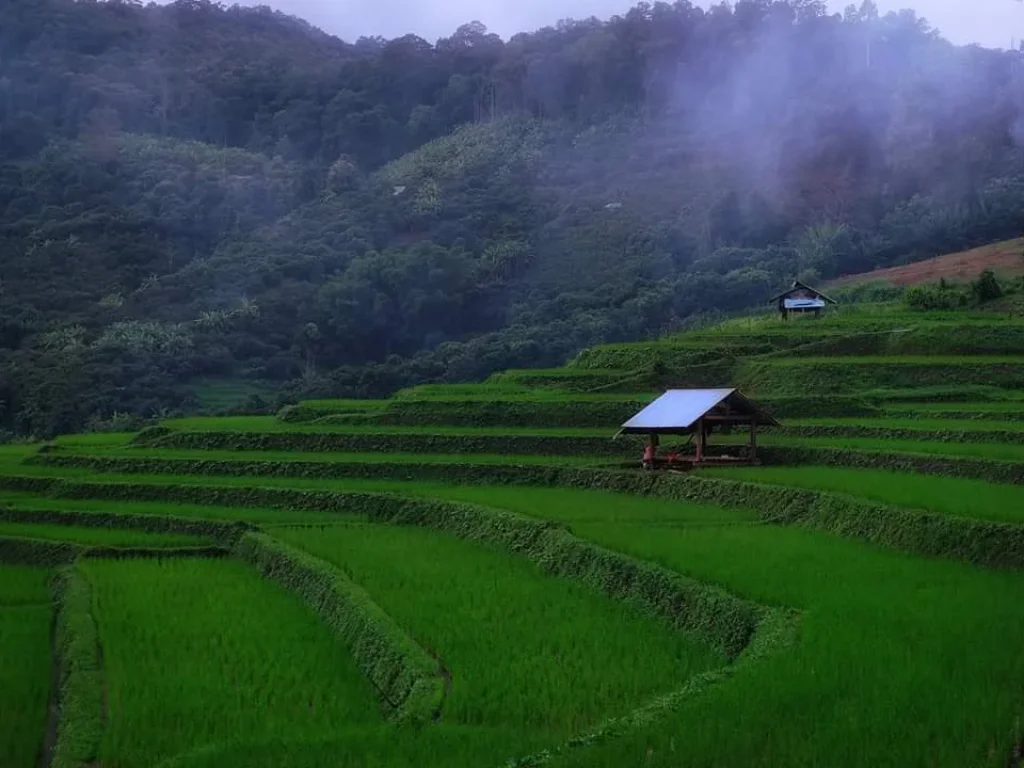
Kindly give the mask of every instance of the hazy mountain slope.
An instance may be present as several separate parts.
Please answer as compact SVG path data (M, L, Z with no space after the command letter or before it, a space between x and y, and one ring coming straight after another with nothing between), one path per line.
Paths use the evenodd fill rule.
M329 395L376 395L419 380L478 378L500 368L558 364L585 345L651 336L703 314L743 309L794 277L826 280L1018 235L1024 222L1021 63L1017 53L951 47L911 13L879 16L870 2L843 17L826 15L820 3L745 1L704 11L686 3L642 5L613 20L569 22L504 42L472 23L433 45L415 37L345 43L279 14L183 0L169 5L10 0L0 7L0 419L4 429L42 433L79 428L89 419L187 406L196 381L240 380Z

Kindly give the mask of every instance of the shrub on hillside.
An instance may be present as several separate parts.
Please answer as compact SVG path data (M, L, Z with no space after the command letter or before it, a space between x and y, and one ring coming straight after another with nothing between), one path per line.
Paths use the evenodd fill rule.
M971 284L971 291L974 298L979 304L994 300L1002 297L1003 293L1002 289L993 271L991 270L986 270L981 273L978 279Z
M904 295L904 302L907 307L914 310L925 311L955 310L964 308L969 304L968 296L963 290L950 286L943 280L936 284L926 284L914 286L908 289Z
M907 289L903 286L895 285L884 280L874 280L867 282L840 287L830 291L830 296L841 304L872 303L877 303L898 300L905 295Z

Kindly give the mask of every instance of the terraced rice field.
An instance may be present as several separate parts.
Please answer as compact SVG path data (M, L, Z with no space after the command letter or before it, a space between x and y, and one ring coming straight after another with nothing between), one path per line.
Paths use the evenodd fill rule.
M50 665L49 638L52 611L45 570L15 566L0 566L0 661L0 730L0 766L33 765L40 746L40 735L46 727L47 702L50 691Z
M956 517L1024 524L1024 486L992 483L969 479L916 475L879 470L813 467L773 467L714 469L706 470L707 476L719 478L835 492L880 502L901 508L920 509Z
M372 727L382 723L369 684L326 629L277 585L267 584L241 563L184 559L161 561L89 561L84 571L92 584L108 682L108 721L99 755L102 764L147 767L181 754L213 748L229 759L230 747L257 739L269 741L312 738L336 728Z
M447 722L488 729L513 755L517 746L549 736L557 743L653 696L670 692L695 674L727 663L723 655L668 629L641 612L627 609L567 579L551 579L526 560L450 536L416 528L365 525L281 530L277 536L337 566L358 583L423 646L441 655L452 681L445 708Z
M0 537L11 537L44 540L63 541L92 546L166 548L198 546L212 544L212 540L203 537L180 534L167 534L115 529L24 523L0 523Z
M664 766L1019 767L1024 747L1024 479L1022 322L981 313L909 313L880 305L788 327L771 318L746 318L663 341L588 349L567 369L510 372L485 383L415 387L385 401L312 401L270 417L184 418L144 433L63 436L50 445L0 446L0 765L124 768L398 768L456 766ZM784 427L761 435L765 465L650 473L638 469L639 439L612 440L621 413L648 401L662 388L692 385L695 374L726 377L775 409ZM718 350L729 360L713 370L699 362ZM739 433L712 437L726 447L748 440Z

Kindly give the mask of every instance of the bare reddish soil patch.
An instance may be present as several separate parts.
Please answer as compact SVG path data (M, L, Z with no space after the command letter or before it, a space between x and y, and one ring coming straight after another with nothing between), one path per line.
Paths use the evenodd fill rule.
M1013 276L1024 274L1024 237L984 246L970 250L941 256L901 266L841 277L829 284L833 287L876 281L883 281L898 285L910 285L922 283L936 282L943 278L950 282L964 282L974 279L984 270L990 269L1002 276Z

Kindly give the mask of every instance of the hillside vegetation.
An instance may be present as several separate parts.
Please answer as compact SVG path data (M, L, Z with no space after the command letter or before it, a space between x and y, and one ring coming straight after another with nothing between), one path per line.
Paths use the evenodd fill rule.
M203 0L144 5L131 1L9 0L0 7L0 430L44 436L95 425L111 428L178 411L245 406L252 411L287 397L380 397L416 383L482 380L499 369L557 366L592 344L637 340L759 303L794 277L817 280L876 269L1019 235L1024 208L1019 56L1014 52L952 47L911 12L881 15L870 1L837 16L814 0L742 1L705 10L686 2L642 4L613 19L568 21L504 41L474 22L431 44L414 36L344 42L269 9L228 8Z
M419 385L382 400L309 399L271 416L173 418L139 432L66 435L50 443L0 448L0 649L0 711L19 728L0 730L0 758L6 768L34 768L48 732L55 732L54 764L232 768L342 766L729 766L829 765L843 768L1017 766L1024 746L1024 660L1018 648L1024 629L1024 320L989 311L911 311L899 302L840 306L818 321L752 315L649 342L589 347L562 368L503 371L482 384ZM731 383L773 410L782 424L759 436L764 466L642 472L639 438L611 439L620 424L664 388ZM712 437L716 451L734 452L749 437L740 431Z

